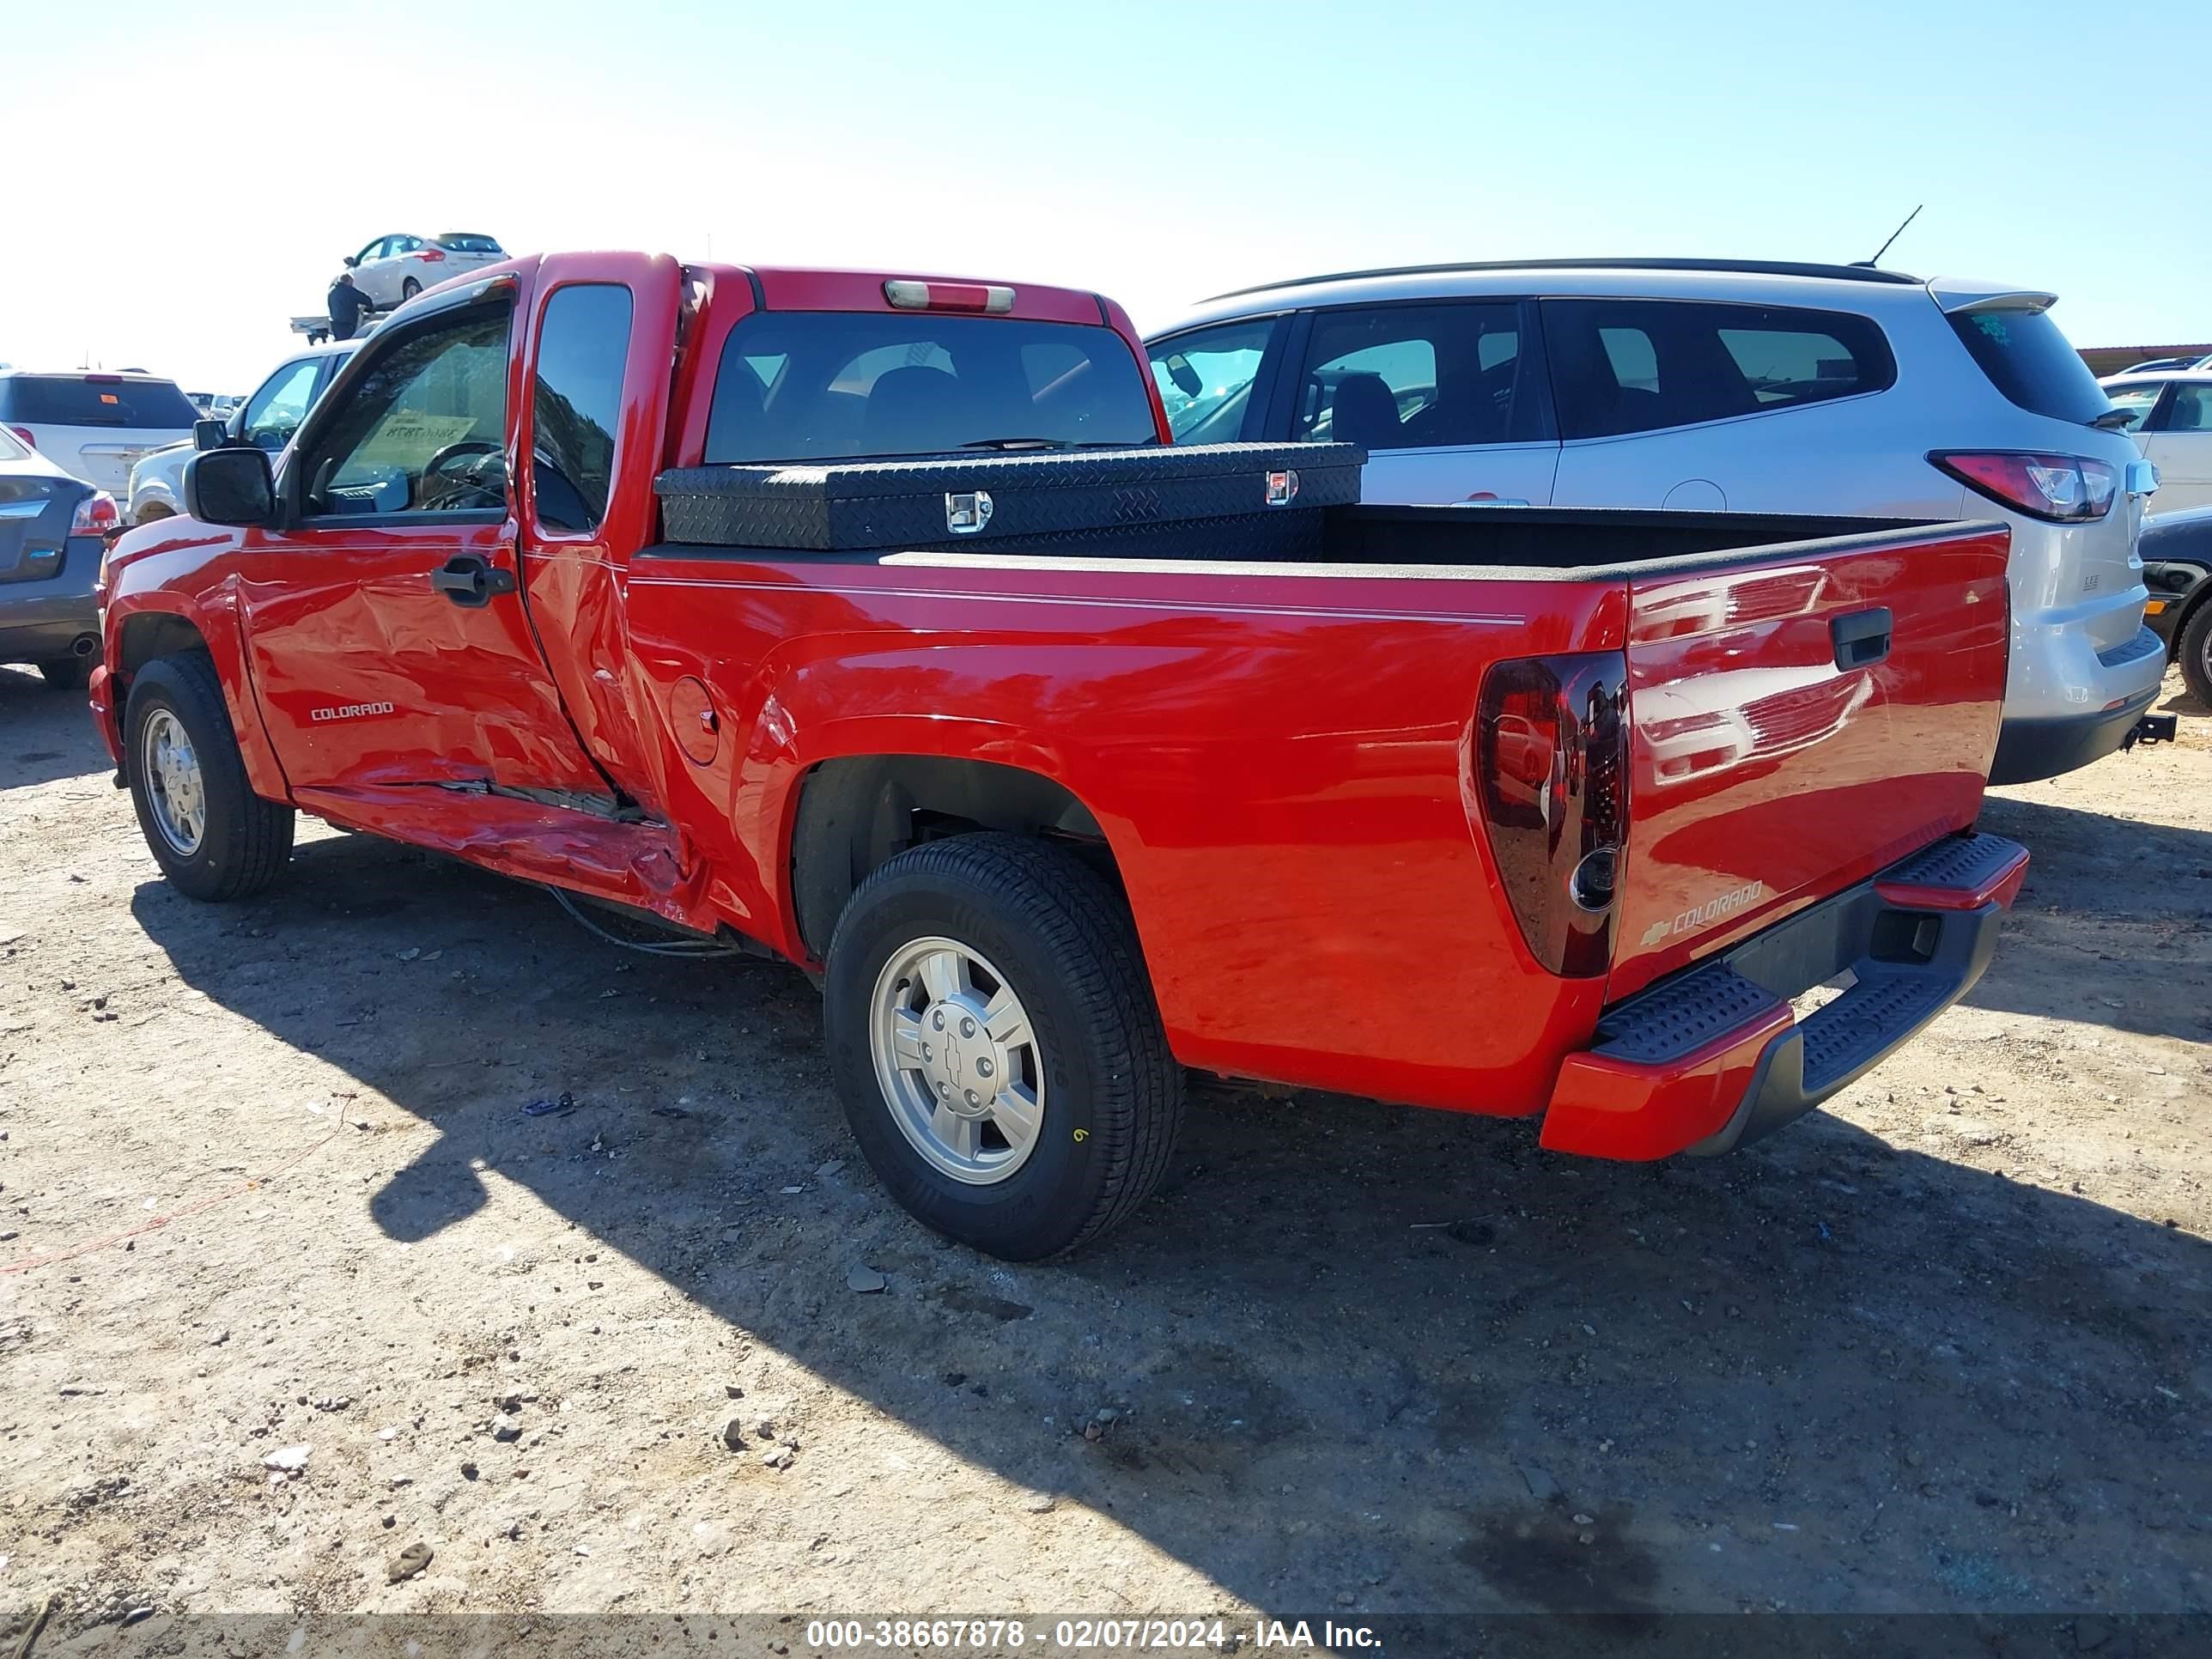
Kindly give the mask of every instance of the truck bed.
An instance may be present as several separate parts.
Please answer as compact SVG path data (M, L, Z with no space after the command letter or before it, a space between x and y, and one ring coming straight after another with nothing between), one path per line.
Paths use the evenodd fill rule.
M1541 1109L1565 1052L1588 1041L1599 1012L1973 823L1997 727L2007 652L2006 533L1996 526L1577 510L1367 507L1328 510L1322 562L1216 561L1193 536L1188 557L1112 558L1011 544L844 554L660 544L629 565L631 651L652 670L641 700L662 702L685 675L708 689L727 734L714 765L675 764L712 803L695 818L717 862L754 872L747 910L780 914L781 826L811 768L854 749L980 759L1050 777L1096 822L1127 890L1171 1042L1185 1065L1422 1103L1511 1113ZM1523 941L1476 804L1486 778L1478 706L1492 671L1534 659L1604 662L1624 686L1632 741L1618 901L1604 971L1580 977L1543 969ZM1501 974L1522 987L1514 1021L1485 1024L1462 999ZM802 960L821 946L801 928L769 941ZM1339 1011L1325 1044L1310 1036L1316 1000ZM1873 624L1878 649L1846 659L1850 629ZM1407 962L1464 967L1408 979Z
M1158 569L1200 562L1216 570L1249 569L1293 574L1316 567L1356 566L1382 577L1456 576L1477 571L1513 580L1619 578L1661 567L1686 571L1705 565L1775 556L1794 544L1863 539L1868 546L1910 544L1936 531L1993 528L1976 521L1942 526L1911 520L1835 516L1717 514L1614 509L1364 505L1322 508L1317 557L1257 561L1245 556L1242 538L1227 556L1207 528L1143 528L1139 555L1124 556L1095 539L1003 538L963 546L800 554L787 548L667 542L648 550L656 555L744 561L806 559L836 562L1051 562L1066 568Z

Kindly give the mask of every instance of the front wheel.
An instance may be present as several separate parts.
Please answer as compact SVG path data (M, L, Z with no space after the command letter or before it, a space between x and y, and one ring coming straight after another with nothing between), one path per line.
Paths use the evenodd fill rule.
M1073 854L1032 839L994 833L959 836L921 846L890 860L860 884L841 918L827 957L824 1016L833 1073L860 1151L895 1198L921 1221L948 1237L1006 1260L1038 1260L1076 1247L1128 1218L1163 1177L1183 1108L1182 1073L1170 1054L1127 908L1112 886Z
M295 823L293 808L260 798L252 791L212 662L201 653L155 659L139 670L131 687L124 719L125 775L146 842L168 880L190 896L215 902L244 899L264 890L282 872L290 855Z
M2212 712L2212 599L2199 603L2183 631L2178 654L2185 684L2199 703Z

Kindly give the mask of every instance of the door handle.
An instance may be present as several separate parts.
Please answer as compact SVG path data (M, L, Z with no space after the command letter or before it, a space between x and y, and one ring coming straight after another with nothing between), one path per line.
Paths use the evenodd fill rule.
M444 565L428 574L430 587L446 595L454 605L468 608L483 607L495 594L511 593L516 590L516 577L507 570L493 566L480 555L465 554L451 557Z
M1834 618L1830 626L1836 668L1847 671L1872 666L1886 659L1892 644L1892 614L1887 608L1875 608Z

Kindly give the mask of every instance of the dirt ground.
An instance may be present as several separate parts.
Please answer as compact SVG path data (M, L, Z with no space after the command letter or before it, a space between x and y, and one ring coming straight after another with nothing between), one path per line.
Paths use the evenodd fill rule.
M1069 1262L1016 1269L937 1242L887 1202L852 1149L827 1080L815 994L794 970L635 957L583 934L540 892L306 822L289 883L245 908L197 906L160 881L77 700L0 669L0 1644L52 1595L41 1652L98 1645L133 1613L405 1610L1183 1613L1743 1610L2201 1613L2212 1604L2212 722L2170 684L2183 741L1991 798L1985 823L2029 845L2036 862L1990 973L1964 1005L1819 1115L1724 1160L1613 1167L1540 1153L1531 1126L1323 1098L1202 1093L1166 1190L1128 1231ZM428 1570L391 1583L393 1559L419 1541ZM264 1460L306 1446L296 1475Z

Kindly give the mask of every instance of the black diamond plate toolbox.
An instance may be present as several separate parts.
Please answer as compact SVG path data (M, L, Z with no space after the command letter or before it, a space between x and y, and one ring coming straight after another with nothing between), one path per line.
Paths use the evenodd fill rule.
M1073 452L1024 453L810 464L722 465L668 470L655 482L667 541L830 552L1014 542L1048 546L1066 537L1097 549L1101 532L1141 530L1264 514L1303 521L1287 540L1303 543L1317 525L1317 509L1357 503L1365 452L1355 445L1237 444Z

